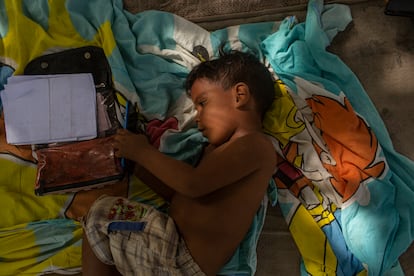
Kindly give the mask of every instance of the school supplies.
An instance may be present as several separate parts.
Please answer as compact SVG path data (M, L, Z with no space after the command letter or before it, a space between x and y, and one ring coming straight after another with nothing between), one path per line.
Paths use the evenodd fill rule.
M81 75L89 75L90 84L88 92L70 90L71 97L66 94L62 97L62 91L58 92L57 97L62 98L81 97L75 101L78 105L72 109L83 108L74 115L81 118L82 123L95 130L95 136L85 141L78 141L38 144L33 145L34 155L37 159L37 169L35 187L35 194L40 195L73 192L81 190L87 190L116 182L123 177L123 169L118 158L114 156L113 135L120 126L117 116L118 104L112 82L112 74L104 53L101 48L92 46L80 47L38 57L31 61L25 68L25 76L19 76L26 80L35 80L44 78L53 80L68 77L72 80L67 86L77 86L81 84L72 76ZM88 93L90 100L94 99L94 105L84 99L85 95L77 95L83 92ZM58 116L69 109L67 101L60 109L61 113L53 116ZM94 115L93 119L82 116L85 110Z
M40 149L36 151L38 162L38 166L37 177L35 187L35 194L42 195L56 193L75 192L81 190L86 190L113 183L123 178L123 169L119 159L114 156L114 149L112 145L113 140L113 136L108 137L99 138L81 142L71 143L65 145Z
M124 123L123 128L126 129L127 129L128 125L128 118L129 108L130 102L128 101L127 100L125 110ZM125 158L122 158L121 161L122 168L125 168L126 164L125 163Z
M4 90L0 93L4 111L6 134L7 143L17 145L40 144L59 142L78 141L91 139L97 137L96 104L96 96L95 87L92 74L81 74L39 75L26 76L24 75L10 77Z

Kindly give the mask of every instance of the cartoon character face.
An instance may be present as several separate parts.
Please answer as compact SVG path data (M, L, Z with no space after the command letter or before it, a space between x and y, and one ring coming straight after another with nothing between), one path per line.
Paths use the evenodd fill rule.
M335 189L342 197L343 202L349 200L355 193L358 189L361 183L372 177L376 178L381 176L385 169L385 163L382 159L377 157L377 153L379 146L376 136L363 119L355 113L347 98L344 98L344 105L329 97L319 95L315 95L311 98L307 99L308 104L312 109L314 116L314 124L321 132L323 139L326 143L331 155L336 163L328 162L322 163L332 175L331 182ZM322 153L321 149L316 145L314 145L317 150Z

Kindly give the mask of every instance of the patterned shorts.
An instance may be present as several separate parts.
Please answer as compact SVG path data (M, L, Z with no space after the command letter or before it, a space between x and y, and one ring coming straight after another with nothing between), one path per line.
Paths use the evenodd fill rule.
M105 196L98 199L91 208L84 222L84 230L91 247L98 259L107 264L115 265L119 272L125 275L191 275L205 275L194 261L187 248L184 241L177 231L174 221L170 217L151 206L131 201L121 197L111 197Z

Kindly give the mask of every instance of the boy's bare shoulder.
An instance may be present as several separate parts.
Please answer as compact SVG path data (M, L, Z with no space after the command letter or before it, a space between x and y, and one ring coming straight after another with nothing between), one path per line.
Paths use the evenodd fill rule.
M235 148L231 151L236 151L240 153L241 156L248 157L250 161L258 162L269 165L271 167L275 167L277 160L277 156L273 145L271 140L269 136L263 133L256 132L246 135L236 139L230 146Z
M274 171L276 166L276 154L273 145L266 135L258 133L249 133L249 134L239 137L219 146L203 156L198 165L192 170L184 175L179 182L181 188L180 192L189 197L203 197L225 187L239 182L243 179L252 179L253 175L265 178L270 178Z
M262 133L256 132L258 133L254 133L243 136L237 139L233 142L235 147L242 147L248 150L249 152L260 155L274 156L275 154L275 150L269 136L263 133Z
M230 142L220 146L216 146L209 144L205 149L205 153L206 155L212 152L216 151L220 151L224 150L229 147L231 148L235 147L236 148L244 148L245 150L249 150L253 151L257 149L269 150L269 152L274 152L274 148L269 136L263 133L258 132L254 132L237 138Z
M256 144L259 146L268 147L272 147L273 149L273 146L269 136L261 132L255 132L248 134L238 138L238 140L243 141L245 142L243 143L249 143Z

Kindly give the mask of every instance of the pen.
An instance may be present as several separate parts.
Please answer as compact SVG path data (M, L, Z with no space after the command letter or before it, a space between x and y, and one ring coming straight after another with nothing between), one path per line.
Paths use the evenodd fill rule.
M128 100L126 102L125 111L125 115L123 128L126 129L127 129L128 125L128 120L129 108L129 104L130 104ZM125 168L125 158L122 158L121 160L121 164L122 168L126 169Z

